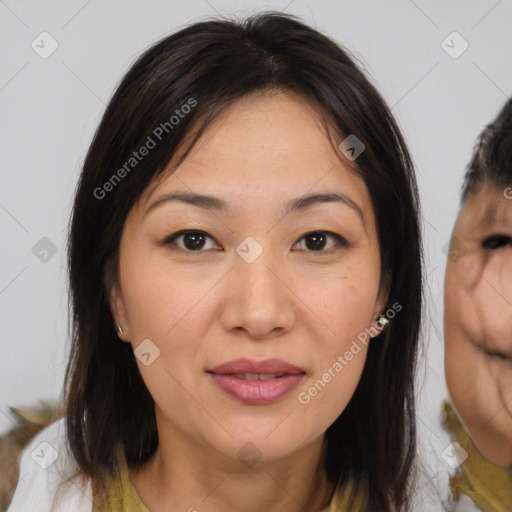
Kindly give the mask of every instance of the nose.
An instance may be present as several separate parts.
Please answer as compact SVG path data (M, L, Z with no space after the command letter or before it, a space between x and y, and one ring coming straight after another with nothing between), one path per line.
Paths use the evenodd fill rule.
M243 333L253 340L262 340L276 338L290 331L295 323L297 307L297 298L286 276L286 272L283 265L279 265L277 259L272 257L270 250L264 250L258 258L250 263L242 257L235 255L234 268L229 272L226 284L226 296L221 317L223 327L227 332L238 333Z

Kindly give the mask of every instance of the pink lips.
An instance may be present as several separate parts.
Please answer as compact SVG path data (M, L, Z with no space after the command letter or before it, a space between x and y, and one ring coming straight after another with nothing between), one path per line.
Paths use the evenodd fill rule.
M218 366L208 371L215 383L224 391L231 396L247 404L254 405L263 405L273 403L284 397L297 387L305 375L305 371L301 368L278 359L273 359L257 362L246 359L237 359Z

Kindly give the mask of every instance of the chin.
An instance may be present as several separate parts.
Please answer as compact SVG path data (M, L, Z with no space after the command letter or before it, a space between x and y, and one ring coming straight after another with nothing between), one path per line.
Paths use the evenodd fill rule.
M314 440L315 436L308 436L295 430L284 429L280 432L274 421L271 429L269 423L265 424L265 428L260 428L248 429L246 423L241 431L238 431L232 427L226 426L232 437L224 436L222 440L210 440L211 445L215 447L218 451L230 458L240 460L241 462L248 461L254 463L258 461L270 461L284 458L300 450L306 445Z

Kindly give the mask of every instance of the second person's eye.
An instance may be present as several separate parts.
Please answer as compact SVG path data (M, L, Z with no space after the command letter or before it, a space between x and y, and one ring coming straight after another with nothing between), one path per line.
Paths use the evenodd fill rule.
M485 238L482 242L482 246L484 249L488 249L492 250L500 248L508 245L512 247L512 239L510 236L502 234L496 234Z

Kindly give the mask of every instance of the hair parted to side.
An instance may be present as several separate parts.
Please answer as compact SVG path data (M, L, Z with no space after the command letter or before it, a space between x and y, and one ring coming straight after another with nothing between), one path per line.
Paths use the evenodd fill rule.
M509 98L496 117L480 134L474 147L471 160L467 168L462 189L461 203L464 203L480 186L487 184L497 188L512 184L512 98Z
M119 469L116 451L122 448L130 467L150 460L158 445L154 402L139 373L131 345L118 339L108 300L111 286L116 282L119 244L126 216L150 183L159 178L172 156L180 150L181 162L212 120L234 101L250 94L271 91L295 92L313 105L325 120L326 132L332 143L354 133L367 148L354 162L348 162L365 181L374 207L381 254L382 280L389 288L388 306L397 302L404 307L375 342L371 342L360 383L347 408L327 431L326 472L340 496L349 481L355 494L366 489L366 511L408 511L410 483L416 446L414 380L421 316L423 271L418 213L419 203L413 167L404 139L385 102L345 50L329 38L292 16L266 11L242 21L213 20L195 23L159 41L140 56L122 80L109 103L86 156L75 197L68 246L71 319L70 330L71 344L63 394L68 442L82 476L91 478L95 494L104 494L105 484ZM197 103L130 172L104 194L98 192L146 141L149 135L192 97Z

